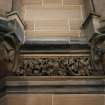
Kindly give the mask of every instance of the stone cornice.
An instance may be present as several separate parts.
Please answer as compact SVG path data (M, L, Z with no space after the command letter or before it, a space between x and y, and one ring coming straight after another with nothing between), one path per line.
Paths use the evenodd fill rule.
M22 77L7 77L6 80L7 93L11 94L18 93L16 94L23 93L28 94L32 93L33 94L35 93L40 94L38 93L43 94L103 94L105 93L104 89L105 91L105 77L77 77L79 76L75 77L29 77L26 76Z

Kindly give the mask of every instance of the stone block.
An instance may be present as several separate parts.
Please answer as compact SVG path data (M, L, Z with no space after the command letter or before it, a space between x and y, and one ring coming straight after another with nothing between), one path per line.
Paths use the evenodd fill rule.
M7 12L10 12L12 8L12 0L0 0L0 9L1 9Z
M52 105L52 96L51 95L39 94L10 94L12 95L8 95L6 96L7 102L7 104L5 105Z
M95 95L91 94L93 95L87 95L89 94L85 95L87 94L82 95L78 95L74 94L76 95L54 95L53 98L53 105L105 105L105 101L104 98L105 96L103 95L93 94Z

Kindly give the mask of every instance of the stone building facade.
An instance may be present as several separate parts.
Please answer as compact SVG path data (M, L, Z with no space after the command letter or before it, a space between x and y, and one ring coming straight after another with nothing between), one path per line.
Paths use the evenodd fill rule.
M50 0L0 0L0 105L63 105L105 105L105 9L104 11L105 0Z

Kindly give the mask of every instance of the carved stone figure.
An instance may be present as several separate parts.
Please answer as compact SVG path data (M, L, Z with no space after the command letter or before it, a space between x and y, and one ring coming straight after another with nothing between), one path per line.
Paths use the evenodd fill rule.
M10 35L1 35L0 38L0 71L1 69L4 73L5 71L8 72L6 71L11 72L11 71L14 72L16 70L17 66L18 52L17 48L18 50L18 45L16 41L17 41L17 39L9 34Z
M105 74L105 35L101 34L99 35L98 35L92 40L91 47L91 58L92 64L94 68L95 72L96 70L96 75L97 75L101 74L99 75Z

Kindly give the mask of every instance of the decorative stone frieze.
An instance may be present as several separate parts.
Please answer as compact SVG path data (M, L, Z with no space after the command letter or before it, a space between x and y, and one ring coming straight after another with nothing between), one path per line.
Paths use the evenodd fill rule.
M89 76L94 75L94 71L91 65L89 57L85 56L73 56L75 57L71 56L52 56L48 57L48 56L39 57L35 56L37 57L32 57L28 58L30 57L21 58L20 63L19 69L15 72L14 73L15 75L19 75L34 76L32 75L37 76Z

